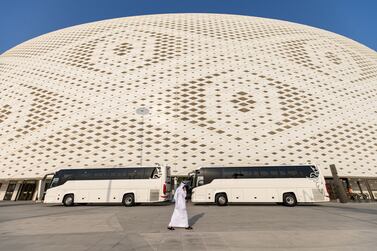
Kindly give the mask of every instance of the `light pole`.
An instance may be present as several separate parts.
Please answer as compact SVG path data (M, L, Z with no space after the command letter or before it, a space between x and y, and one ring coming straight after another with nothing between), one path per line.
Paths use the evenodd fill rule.
M149 114L149 109L145 107L140 107L136 109L136 113L142 117L142 126L141 130L142 134L141 136L140 151L141 149L140 156L140 166L142 166L143 160L143 146L144 130L144 116Z

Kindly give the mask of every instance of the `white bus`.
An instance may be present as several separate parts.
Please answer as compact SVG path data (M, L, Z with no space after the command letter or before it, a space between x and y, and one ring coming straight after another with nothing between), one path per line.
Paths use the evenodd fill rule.
M170 167L166 166L158 166L154 167L101 168L91 169L63 169L56 172L51 182L50 188L46 192L44 203L62 203L66 206L72 206L76 203L115 203L120 202L127 206L132 206L137 203L161 202L170 200L171 181L170 174Z
M287 206L294 206L298 203L305 202L320 202L329 201L329 196L326 189L324 177L321 174L319 168L313 165L292 165L288 166L259 166L237 167L203 167L189 174L190 179L193 187L191 197L192 203L215 203L221 207L230 203L250 203L255 202L262 203L267 202L282 203Z

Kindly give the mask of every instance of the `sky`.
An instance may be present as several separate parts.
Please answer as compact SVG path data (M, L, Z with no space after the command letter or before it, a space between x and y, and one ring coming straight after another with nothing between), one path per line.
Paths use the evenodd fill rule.
M9 49L25 41L48 32L79 24L113 18L140 15L166 13L223 13L245 15L279 19L304 24L331 31L340 34L357 41L377 51L377 0L186 0L81 0L0 0L0 54Z

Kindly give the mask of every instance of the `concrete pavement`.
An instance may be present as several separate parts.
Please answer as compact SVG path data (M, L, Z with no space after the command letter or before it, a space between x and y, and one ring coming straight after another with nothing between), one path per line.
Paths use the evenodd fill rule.
M347 204L331 203L308 205L291 208L275 205L233 205L225 207L219 207L211 205L188 205L189 219L195 230L191 231L180 229L170 232L166 228L173 210L173 205L141 206L126 208L120 205L99 205L77 206L68 208L57 205L11 202L0 202L0 250L161 250L293 250L377 250L377 203L351 203Z

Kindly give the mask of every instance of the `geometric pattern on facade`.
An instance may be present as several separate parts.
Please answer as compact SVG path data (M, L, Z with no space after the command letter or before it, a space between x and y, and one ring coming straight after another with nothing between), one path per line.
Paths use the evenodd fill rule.
M336 164L340 176L377 176L377 55L375 51L344 37L319 29L283 21L244 16L216 14L168 14L121 18L75 26L47 34L28 41L0 55L0 179L39 178L58 169L72 167L134 166L140 163L141 148L143 148L143 166L162 162L171 165L175 175L185 175L191 170L204 165L229 165L311 163L319 164L325 175L330 175L329 164ZM142 117L135 111L143 106L150 112Z

